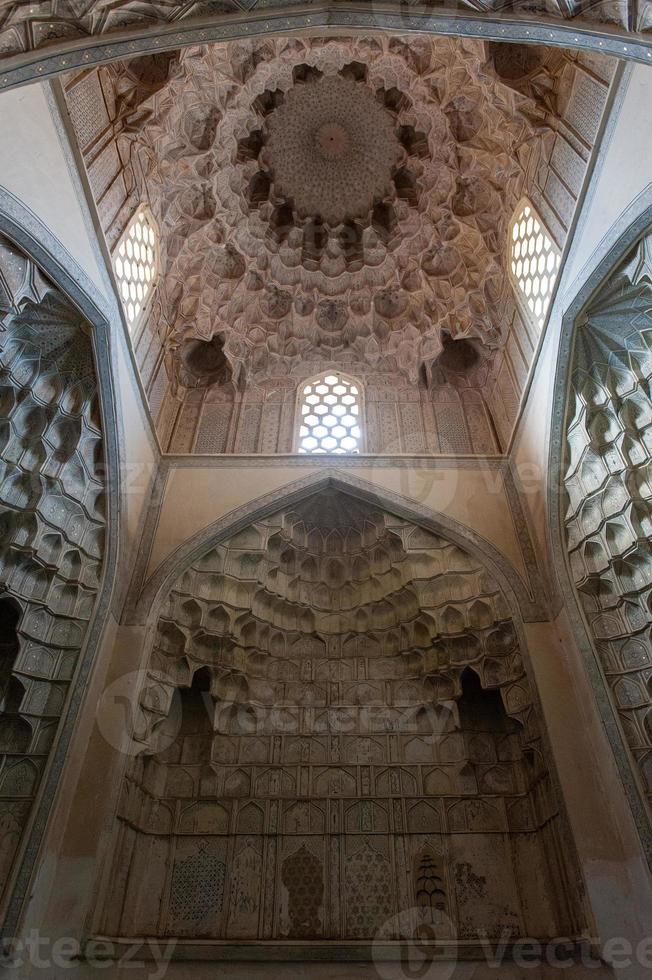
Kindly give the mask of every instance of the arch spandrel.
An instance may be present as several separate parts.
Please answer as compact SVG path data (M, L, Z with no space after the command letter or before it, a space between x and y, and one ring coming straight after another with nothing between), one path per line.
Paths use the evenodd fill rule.
M488 540L472 528L449 516L417 503L414 499L394 492L329 465L327 471L314 473L253 500L204 527L179 546L158 565L149 571L141 564L135 568L124 619L131 624L145 624L178 573L209 546L277 510L281 504L294 502L321 491L333 488L413 521L428 530L443 534L479 556L499 579L515 610L519 610L525 622L545 619L546 594L533 562L526 560L527 581L508 559ZM520 541L525 555L525 541Z

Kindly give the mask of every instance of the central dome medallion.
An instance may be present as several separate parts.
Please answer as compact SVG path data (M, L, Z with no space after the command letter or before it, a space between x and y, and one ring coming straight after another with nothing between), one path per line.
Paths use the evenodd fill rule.
M395 121L367 87L340 76L326 76L309 83L293 87L286 93L284 101L268 117L264 161L272 177L276 195L292 201L298 215L303 218L319 216L325 222L334 227L348 220L367 216L376 202L391 193L393 175L404 154L395 131Z
M326 123L319 127L315 135L315 140L316 146L319 152L328 159L334 159L341 156L348 151L349 145L347 130L336 122L330 123Z

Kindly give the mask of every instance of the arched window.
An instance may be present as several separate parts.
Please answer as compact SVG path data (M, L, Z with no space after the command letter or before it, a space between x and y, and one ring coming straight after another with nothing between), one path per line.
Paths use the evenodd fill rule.
M560 252L530 202L524 199L517 208L512 222L509 246L509 268L520 300L539 330L543 327L559 268L561 257Z
M334 371L330 371L305 383L300 387L297 450L303 454L336 454L359 453L362 448L361 411L361 386L354 380Z
M132 335L141 321L153 291L158 273L158 239L154 220L148 208L142 205L134 214L117 245L114 254L114 269L124 310L130 331Z

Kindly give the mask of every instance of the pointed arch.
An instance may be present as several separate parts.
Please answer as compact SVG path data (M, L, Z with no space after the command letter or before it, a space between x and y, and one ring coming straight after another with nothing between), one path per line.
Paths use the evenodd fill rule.
M258 911L267 907L272 940L320 936L325 921L340 922L341 939L366 940L402 908L415 875L425 917L446 933L447 900L444 877L430 859L413 868L424 837L409 837L404 849L394 851L395 833L421 833L419 819L398 830L391 822L397 799L429 796L433 815L446 795L456 822L452 832L490 834L509 831L502 805L477 799L482 795L519 798L518 824L537 833L533 846L542 867L552 861L554 876L541 878L541 889L566 889L574 851L561 845L564 816L533 683L527 678L516 594L513 614L479 542L469 546L471 534L421 514L414 525L415 506L332 470L252 503L236 523L233 514L203 533L170 568L171 582L163 576L143 610L152 629L144 644L143 675L173 692L187 688L187 664L214 672L217 709L211 730L179 729L173 746L159 753L149 703L133 684L135 708L143 718L132 757L125 762L123 782L143 802L154 784L145 778L142 757L153 753L159 770L156 794L171 799L216 795L232 813L225 850L229 874L239 872L237 855L251 833L276 838L282 825L266 806L262 827L251 828L243 809L272 798L295 806L290 832L312 834L307 846L336 866L343 885L327 895L329 920L324 918L320 875L313 860L304 861L304 904L294 903L295 844L285 839L277 844L281 865L251 858L261 870L248 881L244 906L233 890L225 901L229 914L209 926L209 936L237 940L242 930L233 917L245 906L253 912L246 935L263 939ZM105 894L98 902L98 930L103 931L113 908L130 908L134 889L142 890L141 859L132 858L148 849L147 806L138 801L131 812L116 807ZM326 833L333 798L345 801L342 847L332 854ZM366 566L344 602L338 568L362 553ZM553 802L545 836L532 808L540 774ZM494 690L481 689L482 661L489 652L505 664ZM314 556L317 582L295 584L295 573L305 552ZM225 604L230 611L227 635L211 629L211 611ZM477 666L475 701L462 682L466 664ZM528 775L527 752L547 759L540 772ZM584 914L569 894L568 921ZM158 881L161 861L155 858L145 873ZM482 595L493 615L479 614L475 595ZM130 843L121 831L126 820L138 831ZM190 768L212 759L205 773ZM495 853L494 841L486 841L487 852Z
M640 839L648 861L652 866L652 829L639 763L645 759L638 750L632 754L634 730L639 735L645 730L639 726L631 727L620 691L617 673L609 683L606 663L600 655L601 639L593 627L583 596L607 586L597 570L584 563L584 572L579 571L578 548L568 546L566 468L575 466L574 452L584 453L567 442L572 427L580 432L582 420L578 415L571 425L570 405L574 373L583 371L587 383L600 369L587 371L582 368L591 364L598 352L606 365L628 349L628 337L644 326L641 316L644 311L633 294L625 289L625 267L632 262L635 250L652 231L652 186L648 186L626 209L600 244L582 286L568 307L563 318L557 357L548 458L548 497L547 501L549 540L558 591L557 606L565 599L577 645L580 651ZM597 540L586 540L585 555L587 562L604 546ZM604 443L610 436L603 425L591 435ZM604 624L608 631L614 617L605 609ZM581 489L571 507L571 517L581 503ZM595 425L601 424L596 412Z
M295 504L317 492L330 489L337 490L387 511L395 516L407 519L435 534L441 534L483 561L505 591L512 613L518 620L537 621L545 617L539 598L506 558L483 536L452 518L415 503L410 499L333 467L320 474L313 474L253 500L225 515L196 533L168 556L146 581L134 580L125 610L125 621L131 624L145 624L151 611L157 615L173 582L187 568L213 546L285 506Z
M29 265L46 277L60 301L78 313L89 330L89 351L96 382L97 417L101 429L102 459L94 458L92 465L101 473L105 488L111 488L102 504L103 522L107 530L106 543L100 547L100 571L94 600L89 608L90 615L79 635L80 644L73 677L64 700L59 699L57 732L44 730L38 750L51 749L47 763L36 789L30 815L23 829L5 899L6 914L4 924L7 934L16 935L24 901L54 800L61 772L104 628L114 582L121 526L119 504L120 474L118 462L118 438L110 353L110 325L113 311L80 266L44 224L12 194L0 186L0 235L21 253ZM59 427L60 449L67 454L72 433ZM74 576L74 549L68 552L67 572ZM63 591L56 600L65 616L66 600ZM60 643L64 635L53 634L53 642ZM76 643L76 634L73 628L70 643ZM40 613L34 610L35 623ZM49 546L45 538L41 547Z

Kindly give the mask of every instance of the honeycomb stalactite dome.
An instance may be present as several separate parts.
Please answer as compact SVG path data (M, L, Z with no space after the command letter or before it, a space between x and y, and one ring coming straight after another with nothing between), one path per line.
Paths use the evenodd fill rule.
M150 163L133 171L136 194L149 201L161 235L160 321L166 324L165 361L174 391L197 384L180 355L190 339L205 343L218 335L233 384L269 385L292 378L295 384L330 367L361 379L390 377L412 385L431 373L446 337L474 339L480 365L490 366L493 355L506 341L513 289L505 265L510 216L527 187L523 148L540 139L546 112L531 94L514 90L501 80L482 43L449 39L338 39L278 39L189 48L170 57L155 75L129 63L111 67L118 113L124 120L123 140L132 144L130 156Z
M333 227L351 219L367 217L375 202L391 193L393 175L401 158L402 148L397 138L395 121L366 86L336 75L324 77L314 82L295 86L287 93L283 103L268 117L267 137L262 156L271 174L275 193L292 201L299 218L319 216Z

